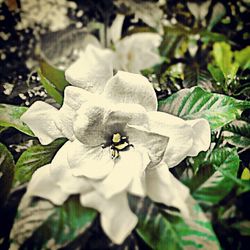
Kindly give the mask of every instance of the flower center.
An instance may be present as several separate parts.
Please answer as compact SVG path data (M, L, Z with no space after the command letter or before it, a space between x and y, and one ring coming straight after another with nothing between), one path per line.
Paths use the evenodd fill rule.
M103 148L108 147L110 148L111 156L112 159L115 159L119 157L120 156L119 152L122 151L128 150L130 146L134 147L133 146L132 144L129 144L128 139L126 136L122 136L119 132L115 133L111 136L111 140L105 144L102 145Z

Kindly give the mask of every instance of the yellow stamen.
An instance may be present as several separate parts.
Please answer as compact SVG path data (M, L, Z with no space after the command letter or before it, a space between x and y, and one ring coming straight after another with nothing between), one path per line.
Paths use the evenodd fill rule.
M111 158L114 159L115 159L119 157L119 151L112 149L111 154Z
M119 143L121 140L121 135L118 133L114 133L116 134L113 134L112 142L115 143Z
M117 149L120 150L121 150L125 149L129 144L126 142L123 143L118 145L113 146Z

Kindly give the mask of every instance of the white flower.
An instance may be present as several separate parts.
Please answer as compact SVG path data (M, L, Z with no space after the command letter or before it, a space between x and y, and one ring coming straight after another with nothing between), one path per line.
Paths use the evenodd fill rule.
M115 43L115 58L114 62L115 68L134 73L140 73L141 70L148 68L160 63L161 59L158 50L158 46L159 48L162 39L160 35L156 33L144 32L146 33L136 33L126 37Z
M179 208L182 213L186 214L185 200L189 193L187 188L171 175L167 166L173 167L189 155L193 156L202 150L207 150L210 143L210 129L207 121L203 119L185 121L177 117L157 111L157 101L155 93L151 85L146 78L141 75L119 71L116 75L112 76L112 61L107 61L111 52L91 46L87 48L85 60L82 58L75 62L66 72L66 78L73 86L66 87L64 95L64 103L59 110L41 101L35 102L21 118L31 128L42 144L47 144L59 137L65 137L69 139L58 152L51 163L37 170L30 181L23 203L31 197L36 196L47 199L57 205L61 205L71 194L80 194L80 201L83 206L94 208L101 213L101 224L104 231L114 243L121 244L137 223L137 218L128 206L127 193L143 196L147 195L154 201Z
M105 50L109 50L110 54L109 60L113 60L113 65L116 70L121 70L133 73L140 73L140 71L154 66L155 65L161 63L162 60L159 54L158 48L159 48L162 39L160 35L156 33L148 32L141 33L136 33L125 37L119 40L117 38L114 42L114 51L107 49ZM90 35L91 39L89 45L90 46L94 46L98 48L103 48L99 42L94 36ZM88 57L88 53L86 50L79 53L79 59L84 61Z

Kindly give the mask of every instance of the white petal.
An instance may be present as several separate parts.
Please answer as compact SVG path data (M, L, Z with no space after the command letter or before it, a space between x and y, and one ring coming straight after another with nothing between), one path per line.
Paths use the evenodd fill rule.
M83 176L87 177L91 179L101 179L107 176L112 170L114 166L114 162L110 156L109 148L102 148L101 146L95 147L88 146L83 144L76 140L71 145L68 151L68 159L69 165L74 176Z
M128 188L128 192L134 195L142 197L146 196L145 179L144 173L143 175L138 177L139 176L134 177Z
M121 37L122 33L122 28L125 17L126 16L118 13L111 26L109 30L110 35L111 39L114 43L118 41Z
M205 151L209 148L211 140L211 136L210 127L208 121L204 119L197 119L195 120L190 120L186 121L188 124L192 126L193 130L193 144L191 149L188 154L190 156L196 156L201 151Z
M130 143L137 149L137 147L146 149L150 159L151 163L150 165L151 167L157 164L161 161L166 150L168 144L169 138L164 135L159 134L157 133L146 130L144 127L140 126L136 126L128 125L126 128L126 132L128 136L129 142Z
M122 133L127 123L134 124L143 124L146 128L148 125L148 121L147 114L145 110L141 105L135 104L118 104L114 105L107 100L99 97L97 101L94 97L91 102L86 103L77 111L77 115L73 127L76 138L85 144L94 146L104 144L107 140L111 138L113 133L117 133L118 132Z
M118 69L128 71L134 73L140 73L141 70L154 66L156 64L162 62L158 52L158 48L162 39L161 36L155 33L143 32L145 33L139 33L128 36L124 38L115 44L116 48L116 52L115 67Z
M137 74L130 73L121 71L118 71L116 75L109 80L106 85L103 93L106 98L115 103L133 103L142 105L147 111L152 111L156 110L157 106L157 100L156 95L151 83L144 76Z
M44 102L38 101L31 105L31 106L21 117L22 121L27 124L32 131L38 138L41 143L41 144L45 145L50 143L54 140L60 137L64 137L64 136L61 131L57 125L57 123L59 119L58 114L58 110L52 106Z
M150 112L148 113L150 128L150 130L169 137L169 141L166 149L164 157L164 161L166 162L169 167L173 167L180 163L185 157L187 157L193 145L193 130L191 126L185 121L179 118L169 114L161 112Z
M83 143L88 145L95 146L105 143L105 139L106 133L104 125L104 121L105 117L110 110L109 105L106 101L101 99L102 98L97 99L93 98L92 100L86 103L77 111L75 120L73 126L74 133L77 139Z
M100 93L102 92L107 81L113 74L112 58L113 54L111 50L98 48L92 45L89 45L79 59L70 66L65 72L65 76L67 80L73 85L84 89L93 93Z
M101 224L104 231L112 241L116 244L120 244L124 241L134 228L138 221L137 217L132 213L129 207L127 198L126 193L121 193L115 196L110 199L106 199L102 196L96 192L92 192L85 194L81 195L80 200L82 205L84 206L93 208L99 211L101 215Z
M54 181L50 174L50 164L48 164L36 170L31 179L28 186L27 191L25 195L26 198L34 196L50 200L53 204L58 205L62 205L67 198L68 198L68 194L64 193L61 189Z
M122 191L126 189L132 182L133 178L142 176L143 168L144 170L143 161L143 157L140 152L137 151L131 148L127 151L121 151L119 154L121 155L116 159L114 160L115 164L114 168L106 178L100 182L93 182L95 189L102 194L105 198L109 198Z
M163 164L151 169L146 170L146 191L148 195L153 201L165 204L165 205L170 206L176 207L186 216L189 214L187 205L186 205L185 201L189 195L189 191L187 187L177 180L169 171L168 166Z
M75 138L73 131L73 121L75 120L76 112L79 108L87 102L94 97L94 95L87 91L79 88L77 87L69 86L65 88L64 95L64 101L62 106L60 110L59 111L59 118L58 124L60 121L60 126L64 135L70 140L74 140Z
M69 86L65 88L64 95L64 104L68 105L70 107L74 110L76 111L77 110L85 103L93 99L93 98L97 98L96 95L93 94L85 90L78 87L70 86Z
M92 187L89 183L87 179L83 177L77 177L73 176L73 174L69 166L67 156L68 152L72 146L74 149L74 145L72 142L68 141L62 146L55 156L50 165L50 169L51 177L56 184L62 189L64 193L71 194L76 194L86 192L92 189Z

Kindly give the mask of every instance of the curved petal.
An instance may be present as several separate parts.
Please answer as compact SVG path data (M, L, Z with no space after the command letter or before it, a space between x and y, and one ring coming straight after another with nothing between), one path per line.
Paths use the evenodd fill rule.
M85 51L78 60L71 65L65 72L65 78L73 85L84 89L93 93L100 93L102 92L107 81L113 74L113 66L112 59L113 53L111 50L98 48L92 45L88 45Z
M73 174L69 166L67 156L68 152L72 146L76 145L69 141L62 146L55 156L50 165L50 169L51 179L61 188L64 193L69 194L76 194L85 192L89 191L93 188L92 187L87 179L83 177L77 177L73 176Z
M128 192L136 196L145 197L146 195L145 178L144 174L141 175L143 176L137 176L133 178L128 188Z
M91 99L95 97L96 96L87 91L77 87L69 86L65 88L64 95L64 101L62 106L58 113L60 118L58 122L61 129L63 133L68 139L72 140L76 139L75 138L73 131L73 121L75 120L76 112L79 108Z
M122 27L125 19L125 15L121 14L118 13L115 18L109 30L110 37L113 43L116 43L121 38L122 34Z
M148 112L150 130L169 137L169 141L164 155L164 160L169 167L173 167L180 163L184 158L188 156L191 149L193 145L193 130L191 126L185 121L179 118L169 114L161 112Z
M186 206L185 201L189 195L189 189L185 186L172 175L169 171L168 166L164 165L165 164L160 164L159 166L152 169L148 169L145 176L146 182L146 191L148 195L153 201L165 204L165 205L170 206L177 207L186 217L189 214L187 204Z
M142 176L143 168L144 170L143 161L143 157L140 152L133 149L129 149L128 151L122 151L119 153L120 155L117 159L113 160L115 162L115 166L108 176L100 182L94 182L92 183L95 189L102 194L105 198L109 198L120 192L124 190L129 186L132 181L134 177L138 177Z
M157 100L156 95L151 83L144 76L137 74L130 73L121 71L118 71L116 75L111 78L107 83L104 90L103 95L111 101L115 103L133 103L142 105L147 111L155 111L157 108Z
M77 110L85 103L88 102L94 98L97 100L98 96L97 98L98 95L93 94L88 91L85 90L78 87L70 86L69 86L65 88L64 93L64 102L63 104L68 106L72 108L72 109L76 111Z
M49 164L42 167L35 171L29 183L24 199L28 199L33 196L34 196L50 200L53 204L58 205L62 205L69 195L63 192L60 187L56 184L50 174L50 164Z
M27 124L32 131L38 138L41 143L41 144L46 145L50 143L54 140L60 137L64 137L64 136L61 131L57 124L57 123L59 119L58 114L58 110L52 106L44 102L38 101L31 105L31 106L20 118L23 122Z
M132 212L129 207L127 196L125 192L114 196L110 199L106 199L97 192L91 192L86 194L81 195L80 200L82 205L88 207L93 208L99 211L101 215L101 224L104 231L112 241L116 244L121 244L131 232L135 227L138 221L137 217Z
M137 147L141 148L145 148L147 150L151 163L150 162L150 167L151 167L157 164L161 161L166 150L166 148L168 144L169 138L164 135L163 135L153 132L146 130L144 127L138 126L127 125L126 130L126 132L128 136L129 141L137 150Z
M96 100L93 97L92 101L85 104L77 111L77 115L74 124L74 131L76 138L85 144L94 146L104 144L111 138L113 133L117 133L118 132L123 133L125 127L127 123L135 124L143 124L146 128L148 125L148 121L147 114L145 110L141 105L135 104L119 104L115 105L111 104L108 100L100 98Z
M140 73L141 70L151 67L156 64L161 62L160 56L158 52L158 48L162 39L160 35L155 33L144 32L142 33L137 33L126 37L121 40L115 44L116 47L115 68L126 71L134 73Z
M211 138L210 126L207 120L203 119L198 119L194 120L187 120L186 122L193 127L193 145L191 149L188 154L190 156L197 156L200 151L204 151L208 150L209 146L210 146Z
M98 180L103 178L107 176L111 172L114 167L114 161L111 159L109 149L107 148L102 148L101 146L95 147L88 146L83 144L76 140L71 144L67 153L68 161L71 171L74 176L80 176Z

